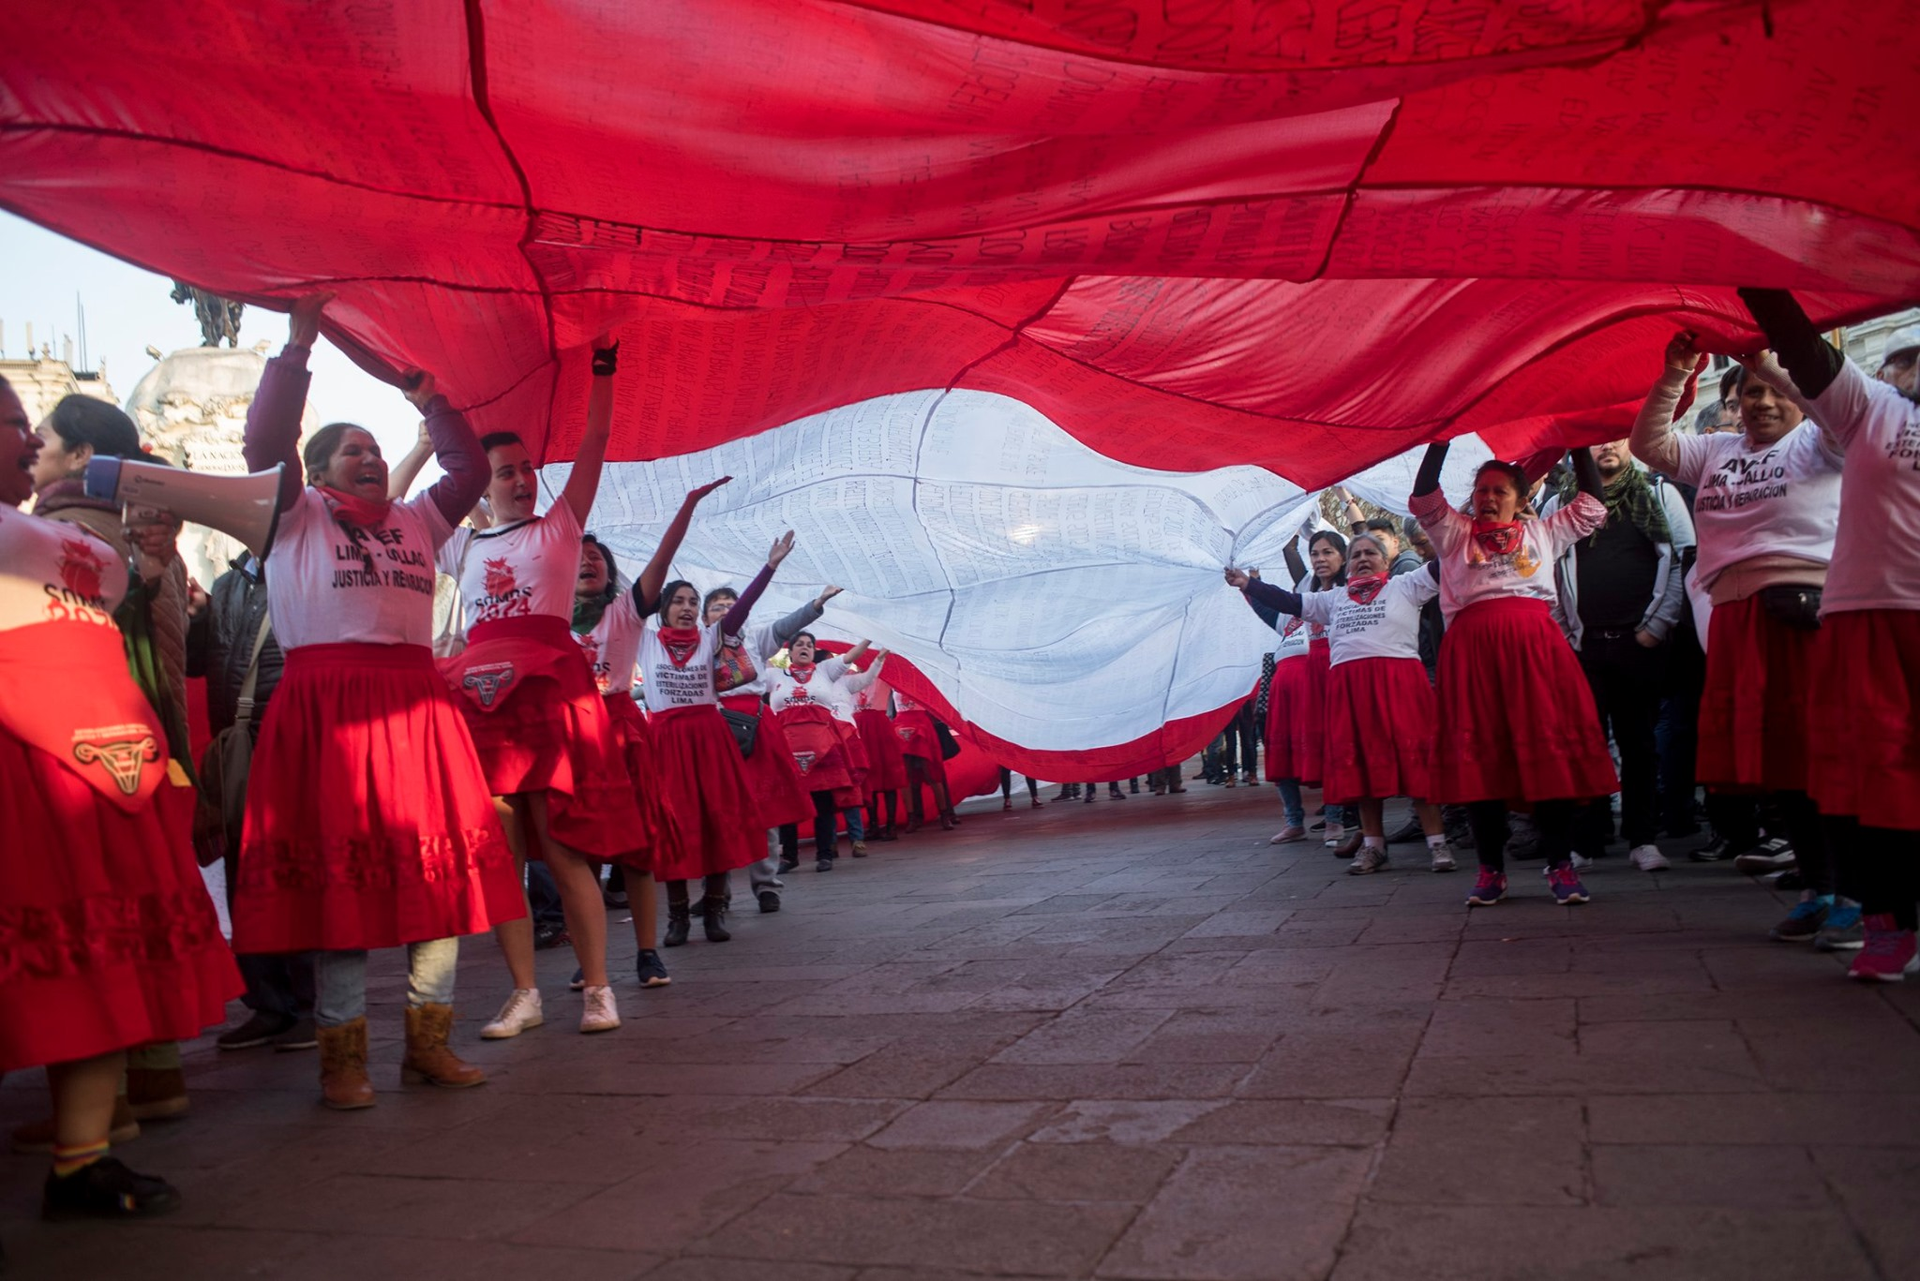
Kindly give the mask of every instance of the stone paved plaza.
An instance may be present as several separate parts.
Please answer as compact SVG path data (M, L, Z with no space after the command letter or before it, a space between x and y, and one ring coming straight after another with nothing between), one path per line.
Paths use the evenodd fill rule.
M481 1043L477 1029L503 997L504 968L486 939L465 947L456 1048L492 1073L484 1088L451 1092L398 1086L401 981L396 954L380 958L374 1001L376 1110L335 1116L317 1105L314 1055L188 1047L193 1111L122 1150L130 1165L174 1180L187 1205L155 1224L44 1227L35 1219L44 1157L6 1159L0 1225L13 1277L428 1281L505 1277L605 1281L936 1281L977 1276L1286 1279L1915 1278L1920 1262L1920 985L1866 988L1843 981L1840 961L1764 937L1786 901L1720 864L1643 876L1616 853L1588 876L1592 906L1554 907L1535 863L1515 865L1513 899L1470 915L1461 905L1472 874L1430 875L1416 846L1396 846L1394 871L1353 879L1319 846L1268 847L1280 815L1271 791L1192 786L1186 796L999 811L999 801L969 803L959 832L924 832L825 874L790 873L786 912L736 917L734 942L667 952L674 986L645 995L631 984L631 929L612 921L624 1028L580 1037L568 952L540 954L549 1024L512 1042ZM0 1086L0 1121L10 1125L43 1112L42 1078L22 1073Z

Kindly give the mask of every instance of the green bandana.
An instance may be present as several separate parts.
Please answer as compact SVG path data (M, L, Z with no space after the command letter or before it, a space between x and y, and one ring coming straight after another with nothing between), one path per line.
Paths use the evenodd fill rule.
M1671 531L1660 498L1644 472L1630 463L1616 479L1606 485L1603 494L1609 520L1625 519L1652 543L1671 542ZM1577 482L1570 472L1559 482L1558 493L1562 506L1570 504L1579 493Z
M584 635L591 632L599 623L607 608L618 593L617 585L610 583L605 591L592 597L576 596L574 600L571 629L574 633Z

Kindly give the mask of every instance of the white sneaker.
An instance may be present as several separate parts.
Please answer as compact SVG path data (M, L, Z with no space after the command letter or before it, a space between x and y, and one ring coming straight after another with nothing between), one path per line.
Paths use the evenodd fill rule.
M621 1025L614 994L610 986L588 986L583 989L584 1005L580 1026L581 1033L594 1033L613 1030Z
M1386 868L1389 863L1388 852L1384 846L1364 845L1346 870L1352 875L1362 875L1377 872Z
M1591 866L1593 861L1592 859L1577 853L1570 854L1571 861L1571 865L1575 870L1587 868Z
M1633 848L1629 855L1630 861L1636 868L1645 872L1668 870L1671 865L1669 861L1655 845L1648 844Z
M1346 833L1343 826L1328 825L1325 829L1325 846L1330 849L1338 847L1346 838Z
M486 1024L480 1034L483 1039L505 1039L515 1037L524 1031L541 1025L544 1021L541 998L538 989L515 989L501 1009L496 1019Z
M1429 847L1431 858L1430 870L1437 873L1454 871L1457 867L1454 851L1450 843L1444 842L1438 845Z

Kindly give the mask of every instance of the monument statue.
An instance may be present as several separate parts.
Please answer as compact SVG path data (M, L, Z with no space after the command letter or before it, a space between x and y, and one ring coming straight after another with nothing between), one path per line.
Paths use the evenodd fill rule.
M227 346L237 348L237 340L244 304L231 301L175 280L171 298L177 303L192 303L203 335L202 347L219 347L224 340Z

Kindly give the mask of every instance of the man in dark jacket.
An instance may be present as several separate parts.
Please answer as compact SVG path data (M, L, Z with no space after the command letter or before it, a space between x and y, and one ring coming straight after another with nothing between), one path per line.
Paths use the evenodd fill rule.
M283 670L283 656L268 622L268 591L261 564L245 553L213 583L207 606L195 620L188 634L188 674L206 678L209 728L215 736L237 724L239 700L262 628L268 629L259 654L249 732L257 745L260 725ZM247 988L243 1001L253 1013L246 1022L219 1035L217 1045L225 1051L271 1044L282 1050L308 1049L315 1044L312 1020L314 981L312 953L282 955L243 954L237 959ZM241 815L224 814L223 855L229 904L236 884Z

